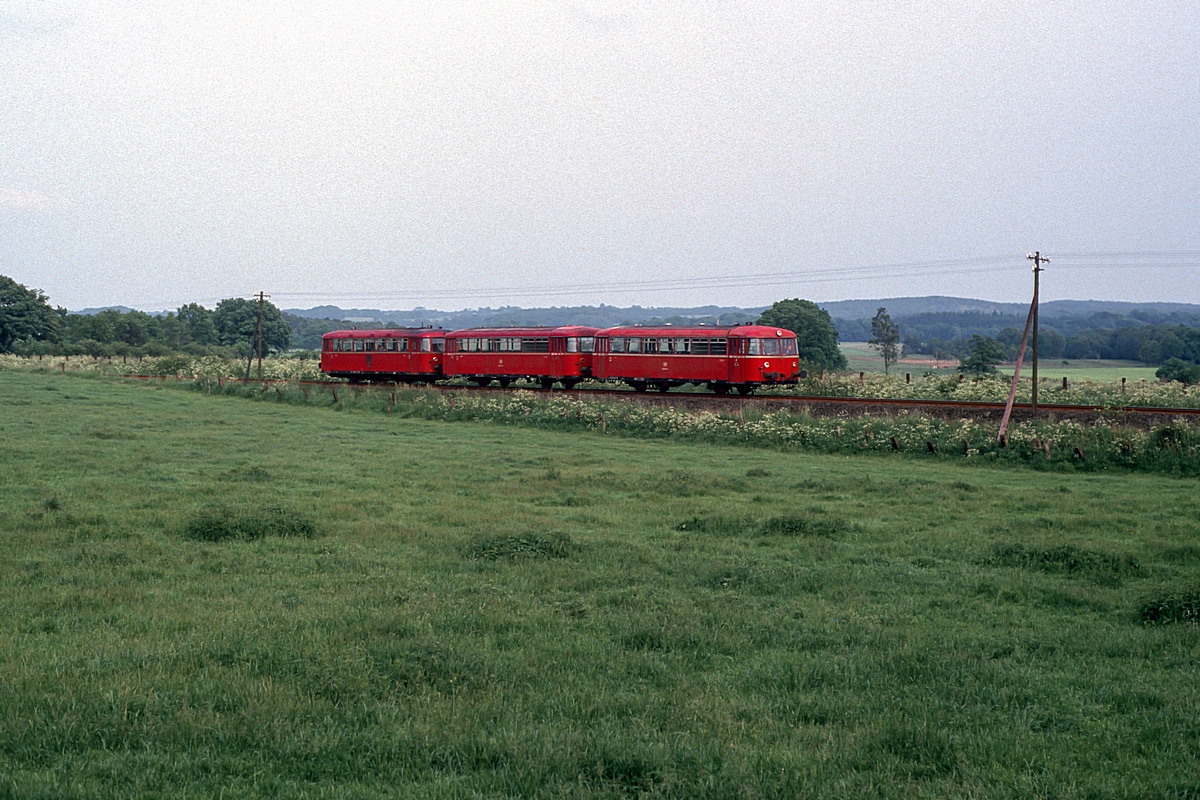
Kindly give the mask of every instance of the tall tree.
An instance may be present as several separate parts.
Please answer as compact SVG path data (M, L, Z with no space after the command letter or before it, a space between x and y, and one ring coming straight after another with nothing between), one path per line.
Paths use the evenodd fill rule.
M30 289L6 276L0 275L0 352L9 352L19 342L55 341L57 337L59 317L48 303L47 298L40 290Z
M883 358L885 366L885 375L889 372L891 365L895 363L899 355L900 343L900 333L899 326L892 320L884 307L880 307L871 321L872 339L868 341L869 346L877 351Z
M191 303L180 307L176 314L180 329L180 344L214 345L218 340L217 332L213 320L213 313L203 306L195 303Z
M257 301L240 298L230 298L219 302L212 315L212 320L221 344L239 346L244 344L251 347L256 347L256 335L259 305ZM291 329L276 306L268 302L264 304L263 323L263 343L264 351L271 350L281 351L287 348L290 340Z
M799 357L823 369L845 369L848 363L838 347L838 334L828 313L810 301L798 299L786 299L774 303L771 308L764 310L758 320L758 324L782 328L793 331L797 336Z

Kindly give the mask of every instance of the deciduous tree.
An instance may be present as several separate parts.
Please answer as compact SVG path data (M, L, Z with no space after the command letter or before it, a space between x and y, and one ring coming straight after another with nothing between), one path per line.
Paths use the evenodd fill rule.
M959 369L961 372L981 375L995 372L995 365L1003 362L1006 358L1005 347L993 337L985 337L975 334L970 338L970 352L960 365Z
M899 355L900 343L900 333L899 326L893 322L884 307L880 307L871 322L872 338L868 343L870 347L876 350L883 358L885 366L885 375L889 372L891 365L896 362Z
M221 344L238 346L245 345L256 347L256 334L259 306L257 301L240 298L230 298L219 302L212 315L212 320ZM290 340L291 328L283 319L281 313L277 307L268 302L264 304L263 317L263 351L272 350L281 351L287 348Z
M0 275L0 352L10 352L18 343L25 342L56 341L59 317L48 303L47 298L40 290L30 289L6 276Z
M848 363L838 347L838 334L828 313L810 301L798 299L786 299L777 302L763 312L758 320L758 324L787 329L795 332L797 336L799 357L823 369L845 369Z

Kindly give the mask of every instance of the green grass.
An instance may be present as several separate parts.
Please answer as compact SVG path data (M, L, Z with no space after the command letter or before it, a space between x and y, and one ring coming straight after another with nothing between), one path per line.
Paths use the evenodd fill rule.
M1136 361L1042 358L1039 361L1039 377L1060 385L1063 377L1067 377L1069 382L1118 383L1124 377L1131 383L1143 380L1153 382L1158 380L1155 374L1158 368ZM865 342L843 342L838 346L847 359L849 372L884 372L883 358ZM928 354L912 354L903 358L891 367L891 373L903 376L906 372L916 377L930 371L948 374L956 371L957 361L951 359L938 362ZM1031 366L1031 353L1027 352L1021 374L1028 379ZM999 367L1011 377L1014 364L1010 362Z
M234 398L52 374L6 372L0 390L0 675L0 797L464 797L1194 797L1200 794L1200 628L1196 621L1200 502L1195 481L1132 473L1054 474L869 454L845 457L418 419Z

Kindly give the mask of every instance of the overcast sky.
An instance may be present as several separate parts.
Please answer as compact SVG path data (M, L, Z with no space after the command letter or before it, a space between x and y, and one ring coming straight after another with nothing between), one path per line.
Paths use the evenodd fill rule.
M72 3L0 1L0 271L70 308L121 304L152 310L266 291L283 307L335 304L391 308L569 304L760 305L791 295L820 300L930 294L1026 301L1032 287L1025 253L1038 248L1054 259L1043 279L1043 298L1200 301L1200 3L1190 2L605 2L301 2Z

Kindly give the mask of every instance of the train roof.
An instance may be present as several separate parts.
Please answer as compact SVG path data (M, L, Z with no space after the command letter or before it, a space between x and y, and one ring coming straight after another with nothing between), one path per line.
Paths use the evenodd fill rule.
M385 338L430 336L444 337L448 332L443 329L421 328L390 328L386 329L354 329L333 331L323 334L323 339L334 338Z
M529 327L485 327L455 330L446 335L451 338L469 338L551 336L592 336L597 332L597 328L586 326L531 326Z
M622 336L627 337L696 338L764 338L795 337L795 333L787 329L760 325L742 325L733 327L723 326L621 326L601 330L596 335L600 337Z

